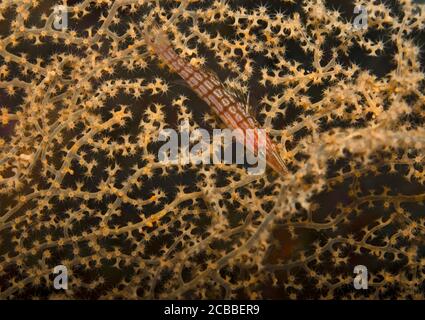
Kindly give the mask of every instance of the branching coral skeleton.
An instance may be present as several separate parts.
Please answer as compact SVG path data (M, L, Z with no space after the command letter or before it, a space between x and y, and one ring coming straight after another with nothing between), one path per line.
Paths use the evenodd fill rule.
M346 1L350 6L363 5L368 11L368 30L353 29L351 12L338 11L327 0L286 1L260 6L231 1L83 0L69 7L68 28L64 31L53 28L54 12L48 1L1 1L0 14L0 298L253 298L423 298L425 275L424 239L425 235L424 112L425 107L423 45L425 8L410 1ZM182 59L197 70L211 69L222 79L246 90L252 101L259 101L258 124L268 132L271 141L284 151L279 153L289 172L276 179L270 172L253 178L238 164L184 165L164 165L158 160L159 133L186 121L192 130L226 127L191 89L171 85L176 77L149 47L142 30L152 26L153 16L167 33L171 45ZM368 292L352 287L353 269L359 261L368 267L370 279ZM64 264L69 270L69 291L55 291L51 279L53 267Z

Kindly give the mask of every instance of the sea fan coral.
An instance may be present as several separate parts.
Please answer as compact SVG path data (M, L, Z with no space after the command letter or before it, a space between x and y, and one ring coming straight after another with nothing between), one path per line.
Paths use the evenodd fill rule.
M150 0L18 1L1 1L0 7L0 298L89 298L93 299L200 298L294 299L299 298L424 298L425 263L424 80L425 6L408 1L329 1L321 0L249 1ZM178 82L178 77L147 47L142 30L154 21L164 27L176 51L195 67L209 67L229 87L249 96L256 119L280 148L289 172L283 178L268 170L262 176L250 176L243 164L165 164L158 162L159 133L187 121L191 128L222 129L223 124L193 91ZM358 290L352 285L356 265L364 265L369 272L368 290ZM54 268L59 265L68 268L68 290L54 288ZM357 27L355 7L367 12L365 27Z

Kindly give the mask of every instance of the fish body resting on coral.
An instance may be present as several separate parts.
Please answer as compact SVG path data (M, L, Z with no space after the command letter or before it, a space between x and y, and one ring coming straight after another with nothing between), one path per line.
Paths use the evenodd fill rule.
M208 104L211 109L215 112L228 128L235 129L241 129L243 136L237 136L237 140L245 145L247 149L252 152L257 153L259 149L259 138L257 129L260 127L255 118L248 113L243 103L237 99L230 92L211 71L204 70L193 66L183 58L179 56L172 46L166 34L159 27L155 26L148 31L146 29L144 33L147 45L151 47L157 56L171 68L175 72L181 76L190 87L203 100ZM261 156L266 158L267 165L280 175L283 176L287 173L287 168L279 153L276 145L266 133L265 149L266 155L260 153ZM254 130L254 135L247 134L249 129Z

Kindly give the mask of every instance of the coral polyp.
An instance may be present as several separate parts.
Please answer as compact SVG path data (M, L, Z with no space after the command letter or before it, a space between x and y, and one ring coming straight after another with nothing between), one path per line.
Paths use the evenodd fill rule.
M424 299L425 263L424 78L425 6L409 1L334 1L316 0L294 1L242 1L154 0L6 1L0 4L0 298L179 299L198 299L399 298ZM178 82L179 77L150 50L143 32L153 21L165 27L170 42L179 56L196 68L213 70L226 86L249 96L256 121L278 147L289 172L280 177L268 171L258 176L249 175L244 164L161 163L158 158L160 132L188 123L191 130L224 128L224 124L194 91ZM354 288L355 267L361 265L368 269L368 291ZM56 266L65 266L68 278L67 290L54 288Z

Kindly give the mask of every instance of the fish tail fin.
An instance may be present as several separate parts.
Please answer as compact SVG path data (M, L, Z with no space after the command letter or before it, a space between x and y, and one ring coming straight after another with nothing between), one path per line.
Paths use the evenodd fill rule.
M162 50L170 45L170 42L165 32L157 23L152 21L153 22L145 23L143 31L144 38L146 42L147 45L151 47L157 52Z

